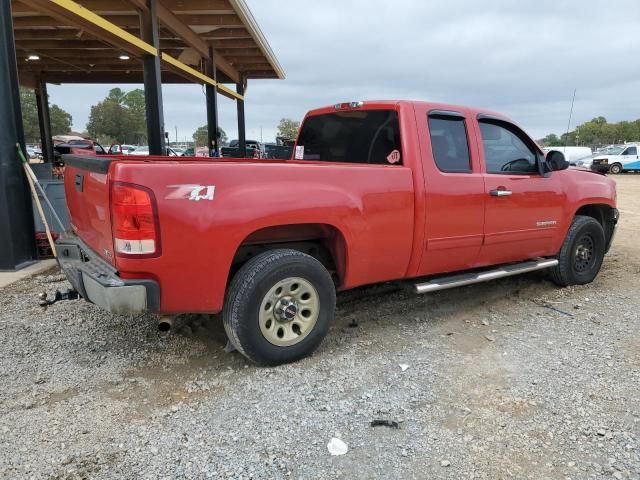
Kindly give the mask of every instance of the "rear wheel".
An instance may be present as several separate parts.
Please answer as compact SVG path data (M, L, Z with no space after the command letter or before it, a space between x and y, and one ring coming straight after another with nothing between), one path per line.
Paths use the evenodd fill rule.
M335 310L335 289L330 274L319 261L312 257L295 250L281 249L266 252L250 260L237 272L230 285L223 313L224 326L231 343L245 356L258 364L273 365L295 361L310 354L319 346L327 332Z
M570 227L559 254L557 258L560 263L550 271L551 279L560 286L564 286L589 283L594 280L600 270L606 249L606 244L604 231L600 223L591 217L578 215L574 219Z
M609 169L609 173L614 174L619 174L622 172L622 168L621 164L618 163L612 164Z

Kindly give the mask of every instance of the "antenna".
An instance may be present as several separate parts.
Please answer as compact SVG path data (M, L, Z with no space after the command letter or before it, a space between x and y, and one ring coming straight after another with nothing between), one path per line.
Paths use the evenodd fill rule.
M571 104L570 112L569 117L566 134L565 138L565 142L564 151L566 151L566 149L568 141L568 135L569 133L572 116L576 92L576 89L574 88L573 96Z

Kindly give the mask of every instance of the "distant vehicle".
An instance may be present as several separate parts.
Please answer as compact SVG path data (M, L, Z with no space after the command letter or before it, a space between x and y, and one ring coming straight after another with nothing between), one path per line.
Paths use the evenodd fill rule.
M99 143L93 140L81 138L77 139L71 139L65 142L60 142L56 143L55 138L54 136L54 155L57 160L60 155L72 154L85 155L104 155L108 152Z
M578 168L583 168L590 169L593 162L594 155L590 153L590 155L576 159L570 163L570 166Z
M589 147L569 146L564 146L560 147L546 147L542 149L546 154L550 151L558 151L562 152L565 158L571 166L585 166L586 159L592 157L592 151ZM582 161L581 165L577 164L578 160ZM590 167L591 163L589 162L586 168Z
M591 167L592 170L617 174L628 171L640 171L640 144L628 144L615 149L611 149L609 153L601 154L594 157Z
M140 146L130 151L128 155L133 156L149 156L149 146ZM167 147L168 156L184 156L184 153L178 152L171 147Z
M274 143L265 143L264 146L264 158L271 159L291 159L293 154L293 146L278 145Z
M129 155L136 156L149 155L149 147L147 146L135 146L129 153Z
M131 145L122 144L118 144L114 143L110 147L108 151L108 154L112 154L127 155L136 148L135 146Z
M191 147L184 149L183 156L189 156L194 157L192 156L201 157L209 157L209 153L207 148L205 147L198 147L194 149L194 147Z
M603 154L612 155L617 155L621 153L624 148L624 146L620 145L610 145L599 149L594 153L597 155L605 155Z
M42 160L42 153L40 149L36 147L32 147L28 146L26 148L27 154L30 159L33 159Z
M546 153L553 150L562 152L571 167L586 168L590 168L592 163L593 155L592 151L589 147L569 146L565 146L561 147L544 147L543 150Z
M246 140L245 143L247 151L246 157L251 158L264 158L264 145L256 140ZM239 143L239 139L234 139L229 142L229 147L221 147L221 156L228 157L239 158L244 156L240 154Z
M264 145L255 140L245 140L246 150L246 155L243 155L240 150L238 138L230 141L228 146L220 147L220 157L239 158L245 157L248 158L265 158Z

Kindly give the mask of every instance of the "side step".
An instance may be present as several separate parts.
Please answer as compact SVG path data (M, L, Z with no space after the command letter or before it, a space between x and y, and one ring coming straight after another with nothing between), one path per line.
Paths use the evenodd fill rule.
M416 293L422 294L446 289L478 283L528 272L549 268L558 265L558 259L550 259L540 258L540 259L523 262L488 271L464 274L459 274L436 279L423 283L415 284Z

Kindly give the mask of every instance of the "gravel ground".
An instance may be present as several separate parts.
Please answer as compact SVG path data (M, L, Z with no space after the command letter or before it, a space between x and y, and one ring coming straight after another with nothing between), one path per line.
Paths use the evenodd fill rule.
M0 289L0 478L152 478L377 478L576 479L595 478L640 479L640 247L640 176L618 175L622 225L599 278L591 285L558 290L539 273L425 296L399 292L371 294L354 299L343 298L328 338L312 358L278 368L256 368L238 354L223 352L225 337L218 317L182 317L174 334L160 334L152 317L112 316L85 302L63 302L43 311L37 306L37 293L67 286L57 271ZM332 457L326 445L334 436L349 445L346 455ZM398 426L370 426L371 420L394 420Z

